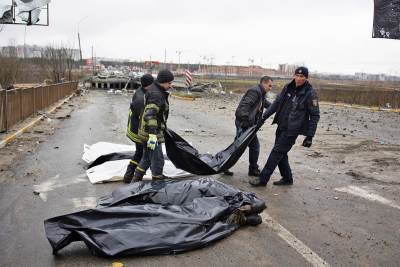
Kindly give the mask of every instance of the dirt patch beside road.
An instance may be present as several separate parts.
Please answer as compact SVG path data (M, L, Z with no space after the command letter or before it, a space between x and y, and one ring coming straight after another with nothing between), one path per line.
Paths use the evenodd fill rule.
M314 165L320 165L319 168L326 168L335 173L346 173L354 179L360 182L369 182L395 184L400 184L400 178L398 174L400 172L400 114L381 111L372 111L321 105L321 118L311 151L307 151L306 155L312 159ZM236 108L241 96L236 94L216 95L209 94L200 99L196 99L190 106L200 112L206 112L211 116L220 116L231 122L233 128ZM259 137L273 142L274 138L273 133L264 134L263 130L268 132L275 127L270 125L272 119L271 117L260 130ZM204 122L199 121L199 129ZM218 137L224 133L216 133ZM302 136L297 139L302 141ZM265 142L261 145L266 147Z

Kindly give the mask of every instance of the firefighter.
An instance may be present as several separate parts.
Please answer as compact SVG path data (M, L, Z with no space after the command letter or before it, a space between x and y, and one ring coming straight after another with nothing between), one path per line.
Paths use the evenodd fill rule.
M141 140L139 139L138 132L140 117L143 111L144 107L144 96L146 91L150 85L154 82L154 77L150 74L144 74L140 79L141 86L135 92L133 96L130 104L130 108L128 120L127 133L127 137L135 143L136 150L134 155L130 161L124 176L123 182L130 183L134 175L134 172L143 155L143 146Z
M143 156L135 171L133 182L141 181L148 168L151 168L153 180L166 178L163 175L164 160L162 148L162 143L164 143L164 129L165 131L169 112L168 91L172 86L174 76L171 71L164 69L159 72L155 81L148 89L145 95L145 105L143 113L141 117L139 129L139 137L144 145Z

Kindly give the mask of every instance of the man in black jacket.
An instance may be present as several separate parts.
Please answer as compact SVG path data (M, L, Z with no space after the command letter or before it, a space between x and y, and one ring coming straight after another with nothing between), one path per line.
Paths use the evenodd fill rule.
M275 185L289 185L293 184L293 178L287 155L290 150L295 143L298 135L302 135L306 136L302 145L309 148L312 144L312 140L317 128L317 125L320 118L320 114L317 95L311 84L308 81L308 69L305 67L300 67L295 70L295 77L290 83L286 85L273 103L263 115L265 119L276 113L273 122L278 124L276 132L276 137L274 146L264 167L258 179L249 181L252 186L266 186L277 165L283 179L272 183Z
M265 97L267 92L271 90L273 81L271 77L267 76L263 76L260 80L259 84L247 90L243 96L236 110L235 114L236 138L240 135L250 127L257 124L260 119L261 119L264 108L268 108L270 104ZM260 149L260 144L257 135L256 135L249 144L249 163L248 176L260 176L260 171L258 165L258 161ZM227 170L223 172L227 175L233 175L233 172Z
M141 87L136 90L133 96L130 104L130 108L128 120L127 131L127 137L132 140L135 144L136 148L135 153L128 166L126 172L124 176L123 182L130 183L134 175L135 170L142 157L143 153L143 146L141 141L139 138L138 133L140 118L144 108L144 96L146 91L150 85L154 82L154 77L150 74L144 74L140 79Z
M147 89L145 96L145 105L143 113L141 117L138 136L144 145L143 156L135 171L133 182L141 181L148 168L151 168L153 179L164 179L163 173L164 159L161 144L165 142L164 133L169 112L169 105L168 98L169 94L167 91L171 88L174 77L171 71L166 69L160 71L155 82Z

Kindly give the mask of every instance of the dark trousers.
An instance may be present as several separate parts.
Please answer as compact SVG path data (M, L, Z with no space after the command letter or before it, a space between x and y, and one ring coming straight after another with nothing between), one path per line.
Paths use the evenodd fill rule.
M292 147L296 143L297 136L289 136L287 132L282 130L278 128L276 132L276 137L274 146L262 171L259 178L262 183L266 183L268 182L277 165L281 175L283 179L289 180L293 180L291 169L289 163L288 157L288 153Z
M135 142L135 146L136 148L135 153L131 159L131 164L138 165L141 160L141 159L143 155L143 144L138 142Z
M260 150L260 144L257 135L255 135L251 142L250 142L248 146L249 148L249 169L255 170L253 169L258 169L258 161ZM240 122L237 120L235 120L236 132L236 138L248 128L241 128L240 126Z
M149 149L146 144L143 147L143 155L141 160L137 168L136 167L136 172L140 173L140 174L144 175L148 168L150 167L152 174L153 177L161 177L163 173L164 162L164 158L162 150L162 146L161 144L157 144L154 150Z

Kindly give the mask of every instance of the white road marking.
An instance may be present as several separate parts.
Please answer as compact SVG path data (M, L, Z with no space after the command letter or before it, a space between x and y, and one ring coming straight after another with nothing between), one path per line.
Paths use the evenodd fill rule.
M293 248L306 260L314 267L330 267L330 264L328 263L320 257L313 251L286 229L276 221L267 213L265 211L260 214L264 221L273 231L277 233L280 238L281 238Z
M393 208L400 209L400 206L392 201L381 196L377 194L371 192L363 188L358 187L356 186L350 185L350 186L338 188L335 188L335 191L342 192L350 194L369 200L369 201L378 202L385 205L389 206Z
M72 198L71 200L75 208L85 208L89 209L91 208L95 208L97 203L97 199L94 197L85 197L83 198Z
M80 183L85 182L87 182L86 175L87 174L80 174L80 175L73 177L71 177L67 179L59 180L60 175L57 175L38 185L33 186L35 191L38 192L42 193L51 191L58 188L64 187L68 185Z
M39 193L39 197L45 202L47 201L47 193Z
M56 175L56 176L50 178L44 182L38 185L33 185L33 188L35 192L39 193L39 197L45 202L47 201L47 192L51 191L58 188L64 187L68 185L80 183L85 182L87 181L86 176L86 174L80 174L80 175L61 180L59 180L60 175Z

